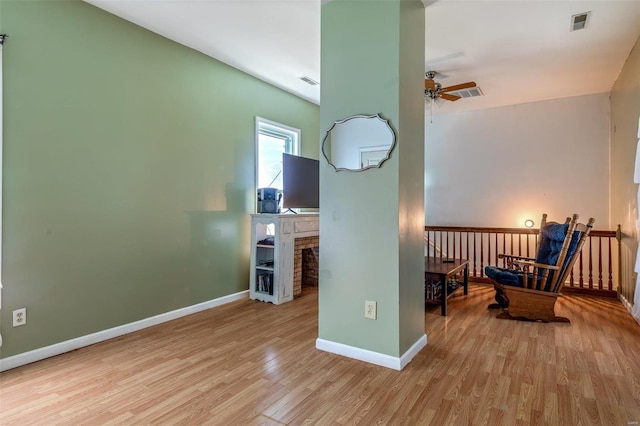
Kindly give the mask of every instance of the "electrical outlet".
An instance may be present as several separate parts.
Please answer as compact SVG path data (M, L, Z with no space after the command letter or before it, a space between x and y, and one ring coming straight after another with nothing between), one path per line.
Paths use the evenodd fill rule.
M19 308L21 309L14 310L13 313L13 327L22 326L22 325L26 325L27 320L26 313L26 308Z
M365 318L376 320L377 314L377 302L375 301L371 301L365 300Z

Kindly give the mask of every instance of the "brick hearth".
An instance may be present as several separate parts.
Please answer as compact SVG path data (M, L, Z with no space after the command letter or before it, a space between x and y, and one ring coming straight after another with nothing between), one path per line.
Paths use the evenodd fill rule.
M319 236L308 237L296 238L294 242L294 262L293 291L294 297L299 296L302 292L302 284L309 285L318 285L318 258Z

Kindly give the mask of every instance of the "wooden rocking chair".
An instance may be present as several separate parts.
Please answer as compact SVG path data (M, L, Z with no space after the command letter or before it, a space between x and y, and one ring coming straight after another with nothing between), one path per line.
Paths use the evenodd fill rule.
M556 316L554 310L557 297L562 296L559 292L567 278L593 226L594 219L590 218L587 224L577 223L579 215L575 214L564 223L546 222L547 215L544 214L541 221L536 258L530 258L507 255L498 256L507 260L507 268L489 266L485 267L485 273L494 283L497 304L489 305L489 308L500 308L503 312L499 314L498 318L527 320L549 322L570 322L567 318Z
M509 301L505 298L502 284L496 282L494 278L499 279L504 277L500 276L498 272L513 273L518 276L512 278L508 285L520 286L521 281L520 276L522 269L520 262L536 262L537 257L528 257L503 254L498 254L498 259L505 259L507 268L490 267L485 267L485 271L494 282L494 288L496 292L495 297L496 303L489 304L487 309L503 309L508 307ZM543 231L547 224L554 224L557 222L551 222L547 223L547 214L543 214L540 224L535 253L538 253L543 240ZM564 223L568 225L571 221L571 217L567 217Z

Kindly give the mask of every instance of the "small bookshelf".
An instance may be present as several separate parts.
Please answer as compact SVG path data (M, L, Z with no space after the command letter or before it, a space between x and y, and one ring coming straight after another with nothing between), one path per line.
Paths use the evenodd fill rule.
M250 299L280 304L293 300L294 253L295 239L319 235L319 214L251 214L251 252L249 293Z
M267 302L278 303L277 296L277 287L278 273L276 265L278 251L276 241L276 230L278 226L278 220L272 215L260 215L252 219L252 240L251 263L250 298Z

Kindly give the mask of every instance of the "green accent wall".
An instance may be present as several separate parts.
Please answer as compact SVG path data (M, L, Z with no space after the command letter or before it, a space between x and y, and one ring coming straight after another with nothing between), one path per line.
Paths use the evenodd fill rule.
M421 2L400 0L379 2L334 0L322 6L321 76L321 129L328 129L333 122L357 114L380 114L389 121L397 135L397 144L389 159L381 167L361 172L337 172L323 160L320 172L321 183L319 317L319 335L321 339L396 357L400 356L424 335L424 101L423 97L424 39L424 8ZM365 300L377 301L377 321L364 318Z
M2 358L249 289L249 214L255 210L255 115L302 129L302 155L318 159L319 107L191 49L164 38L81 1L1 1L0 32L11 35L3 48L4 78L4 157L3 292L1 318ZM12 310L27 307L27 326L12 328Z

